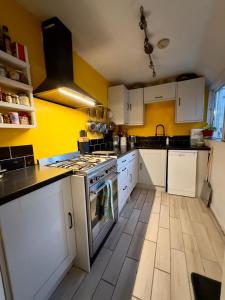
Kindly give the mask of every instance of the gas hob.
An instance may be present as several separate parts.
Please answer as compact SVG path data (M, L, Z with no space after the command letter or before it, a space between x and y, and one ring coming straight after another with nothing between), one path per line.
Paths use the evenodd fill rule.
M113 160L113 158L108 157L104 156L94 155L80 155L78 151L74 153L70 153L65 155L53 157L45 159L39 160L39 165L45 165L51 167L70 169L74 171L74 173L80 172L81 173L90 173L101 167L105 166L109 162Z

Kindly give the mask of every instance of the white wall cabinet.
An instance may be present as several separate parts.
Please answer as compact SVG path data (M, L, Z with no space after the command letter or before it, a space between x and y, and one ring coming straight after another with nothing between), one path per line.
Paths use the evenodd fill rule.
M123 85L119 85L117 86L109 87L108 91L108 95L109 107L112 112L113 116L112 120L118 125L124 125L128 123L128 115L129 105L128 92L127 88Z
M140 89L133 89L129 90L129 101L128 120L128 125L144 125L144 105L143 92L143 88L138 88Z
M169 83L146 87L144 89L144 103L146 104L155 102L166 101L176 99L176 82L173 82Z
M139 151L139 178L138 182L143 185L149 186L153 186L161 188L165 191L166 183L166 178L167 156L167 150L163 150L141 149Z
M1 206L0 211L0 217L1 229L6 257L13 296L13 300L47 299L65 272L72 263L75 257L76 252L73 213L70 177L58 181Z
M176 111L176 123L195 122L202 122L204 115L204 98L205 86L205 82L204 78L198 78L194 79L184 81L177 82L177 88Z
M168 193L185 196L194 197L196 196L196 185L197 163L197 151L183 150L169 150L168 155Z

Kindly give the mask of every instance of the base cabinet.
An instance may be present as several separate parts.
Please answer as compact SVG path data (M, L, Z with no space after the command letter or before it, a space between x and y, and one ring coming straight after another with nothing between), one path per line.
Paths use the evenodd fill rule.
M120 214L128 199L130 195L137 183L138 177L138 152L139 151L135 150L118 159L117 164L117 171L119 172L118 179L118 210L119 214Z
M168 193L172 194L192 197L196 197L196 186L197 164L197 157L198 151L192 151L170 150L168 153Z
M144 149L140 149L139 152L139 178L138 182L143 185L149 186L153 186L165 189L166 185L166 179L167 157L167 150L160 150Z
M0 219L1 231L8 268L11 287L14 300L47 299L55 288L61 278L73 261L75 257L76 253L73 212L70 178L70 176L19 198L0 207Z

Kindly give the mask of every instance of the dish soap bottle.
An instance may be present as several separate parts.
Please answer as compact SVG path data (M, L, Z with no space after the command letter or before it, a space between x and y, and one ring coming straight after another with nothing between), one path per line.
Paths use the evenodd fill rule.
M169 146L169 137L167 135L166 140L166 146Z

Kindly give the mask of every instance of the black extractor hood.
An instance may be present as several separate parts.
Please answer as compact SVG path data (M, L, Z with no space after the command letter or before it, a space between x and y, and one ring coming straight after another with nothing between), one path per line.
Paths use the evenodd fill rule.
M44 50L45 62L47 77L44 81L34 92L34 96L38 98L73 108L88 107L94 106L98 103L94 98L89 95L73 82L73 64L72 41L72 35L70 31L56 16L43 22L42 23L42 29Z

